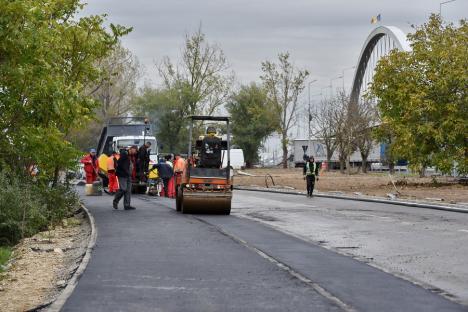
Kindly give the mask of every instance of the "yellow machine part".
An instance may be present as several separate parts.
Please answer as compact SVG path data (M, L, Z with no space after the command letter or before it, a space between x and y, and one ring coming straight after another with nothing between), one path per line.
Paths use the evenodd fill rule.
M218 214L229 215L231 210L232 193L201 192L185 191L181 197L181 207L182 213L197 214Z
M99 169L104 172L107 173L107 161L109 157L105 154L101 154L98 158L98 161Z

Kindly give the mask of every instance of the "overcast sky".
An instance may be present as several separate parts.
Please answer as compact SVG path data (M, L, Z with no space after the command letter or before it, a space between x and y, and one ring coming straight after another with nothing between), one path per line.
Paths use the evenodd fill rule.
M330 84L330 79L341 75L343 69L356 65L361 48L367 36L375 26L370 23L371 18L380 13L382 18L380 24L399 27L406 33L411 31L411 24L419 25L427 21L430 13L439 11L440 0L229 0L85 0L88 4L82 14L99 14L108 13L108 22L134 27L133 31L123 39L124 45L136 55L145 68L144 79L156 86L159 82L155 65L166 55L175 61L179 57L186 33L193 33L201 23L203 31L210 42L219 44L224 51L235 73L238 83L246 83L259 80L261 62L267 59L275 61L278 53L289 51L296 66L308 69L311 75L309 80L318 79L312 86L311 94L320 93L321 88ZM468 0L457 0L442 6L442 14L445 21L455 22L468 16ZM348 91L352 82L353 70L346 70L345 75L345 84ZM306 127L299 124L297 137L304 136L301 129ZM334 84L341 85L342 81L337 79Z
M98 14L107 13L109 22L135 27L133 32L124 38L124 45L132 51L146 68L145 78L157 84L158 80L154 64L166 55L175 60L180 53L185 33L195 31L200 23L209 41L218 43L224 51L236 75L238 82L245 83L258 80L260 73L260 63L266 59L274 60L279 52L289 51L296 65L308 69L311 74L311 79L319 79L314 88L319 92L320 87L328 85L331 78L340 74L342 70L355 65L364 40L375 26L370 23L371 17L380 13L382 17L381 24L396 26L407 32L411 30L410 24L420 24L426 21L431 12L438 12L440 1L436 0L260 0L122 0L88 0L84 14ZM445 20L455 22L468 16L468 0L455 0L457 1L443 5L442 13ZM348 87L351 83L353 71L348 70L345 74L345 82Z

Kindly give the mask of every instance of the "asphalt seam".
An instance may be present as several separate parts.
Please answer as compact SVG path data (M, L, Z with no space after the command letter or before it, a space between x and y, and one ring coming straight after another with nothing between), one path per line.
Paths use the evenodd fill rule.
M225 231L220 227L212 224L207 221L194 216L191 217L195 219L210 226L214 227L217 231L233 240L234 241L239 244L254 252L263 258L274 264L279 268L307 285L317 292L320 295L324 297L342 309L347 312L357 312L357 310L342 301L337 297L332 294L318 284L296 271L287 265L279 261L261 250L250 244L246 241L236 236Z
M90 222L91 230L90 238L84 255L78 268L74 273L71 279L69 280L67 285L57 298L53 302L47 309L48 312L57 312L61 310L68 299L72 294L81 276L84 272L90 260L92 252L95 246L97 237L97 229L94 218L88 209L82 204L80 205L85 212L85 214Z
M347 196L342 196L336 195L315 193L313 197L319 197L337 199L359 201L380 203L412 207L429 209L446 211L462 213L468 213L468 208L464 208L454 207L439 205L424 203L411 202L405 201L394 201L385 199L373 198L363 198ZM273 193L293 195L300 195L304 197L305 193L296 191L296 192L289 191L275 190L260 189L236 186L234 189L244 191L260 192Z

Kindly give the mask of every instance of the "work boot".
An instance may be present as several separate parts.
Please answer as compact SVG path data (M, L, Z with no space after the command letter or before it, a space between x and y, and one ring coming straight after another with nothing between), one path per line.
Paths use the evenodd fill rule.
M114 201L113 202L113 208L117 210L118 208L118 203Z
M127 206L129 207L124 207L124 210L135 210L136 208L132 206Z

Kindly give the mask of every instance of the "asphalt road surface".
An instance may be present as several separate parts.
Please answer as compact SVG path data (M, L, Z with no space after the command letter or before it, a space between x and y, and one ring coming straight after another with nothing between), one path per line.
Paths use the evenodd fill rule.
M63 311L467 311L465 307L448 300L437 294L349 257L273 229L258 222L232 216L186 216L174 212L172 200L142 196L135 197L132 204L138 208L134 211L112 210L110 197L105 195L101 197L84 197L84 202L95 218L98 231L97 243L90 262L73 293L64 307Z

